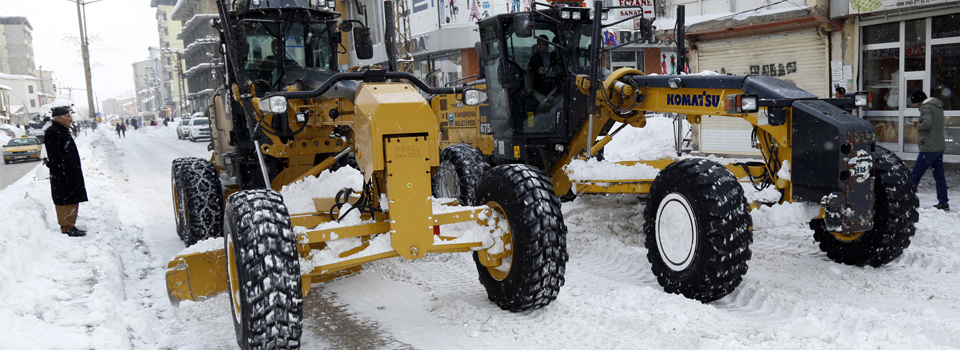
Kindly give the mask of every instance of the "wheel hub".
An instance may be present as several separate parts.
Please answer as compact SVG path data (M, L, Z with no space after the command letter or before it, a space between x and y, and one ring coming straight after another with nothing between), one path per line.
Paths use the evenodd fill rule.
M656 242L661 258L669 268L675 271L681 271L689 267L692 262L696 250L698 235L696 221L691 205L681 194L671 193L662 200L658 209L656 225Z

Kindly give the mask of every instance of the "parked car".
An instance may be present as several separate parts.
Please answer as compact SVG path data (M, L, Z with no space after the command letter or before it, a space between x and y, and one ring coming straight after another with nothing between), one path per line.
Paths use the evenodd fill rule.
M211 134L210 131L210 122L208 118L194 118L190 120L188 130L188 135L187 135L190 140L195 142L199 139L209 139Z
M19 130L14 127L8 124L0 124L0 132L1 132L6 135L10 138L14 138L18 137L16 130Z
M190 120L192 119L183 119L177 124L176 129L178 139L182 140L187 138L189 125L190 125Z
M11 139L7 144L3 146L3 155L4 163L7 164L14 161L31 160L39 161L42 145L36 137L25 135L18 138Z
M45 128L47 126L45 122L39 121L30 121L26 126L26 133L27 135L36 137L38 139L39 143L43 143Z

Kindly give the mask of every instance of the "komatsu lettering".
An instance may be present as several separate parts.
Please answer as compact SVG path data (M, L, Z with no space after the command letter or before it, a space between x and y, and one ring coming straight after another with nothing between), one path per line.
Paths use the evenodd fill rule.
M687 106L710 107L719 107L720 97L719 95L711 95L704 92L700 94L667 94L667 105Z

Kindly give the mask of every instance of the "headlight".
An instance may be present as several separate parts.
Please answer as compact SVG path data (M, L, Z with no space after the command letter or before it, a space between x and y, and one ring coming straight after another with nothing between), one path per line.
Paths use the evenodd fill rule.
M561 11L561 18L564 19L570 19L570 12L568 11Z
M286 112L287 108L287 103L286 99L282 96L274 96L259 100L258 106L263 113L278 114Z
M725 99L725 109L728 114L737 114L754 113L758 111L758 96L745 94L737 94L735 95L727 95Z
M757 96L753 95L743 95L741 102L741 110L745 113L752 113L758 111L758 100Z
M601 20L607 20L609 17L609 11L607 10L603 10L601 14Z
M470 106L476 106L480 104L486 100L487 96L484 91L473 89L464 91L464 104Z
M581 12L579 11L575 11L571 13L571 18L574 20L579 20L581 17Z
M326 3L328 8L333 9L337 6L336 5L335 1L331 0L328 0Z
M857 92L854 97L855 106L860 107L868 107L872 99L872 92Z

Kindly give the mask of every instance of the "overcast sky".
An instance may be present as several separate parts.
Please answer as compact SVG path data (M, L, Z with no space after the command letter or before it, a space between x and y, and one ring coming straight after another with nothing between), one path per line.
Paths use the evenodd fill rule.
M100 100L132 94L134 87L132 63L149 59L148 46L160 46L154 8L150 8L150 0L86 0L86 20L88 27L93 89ZM63 87L74 87L73 98L77 106L86 106L85 82L79 44L69 39L80 37L76 2L69 0L0 0L0 16L26 16L33 28L33 47L37 69L53 70L58 92Z

